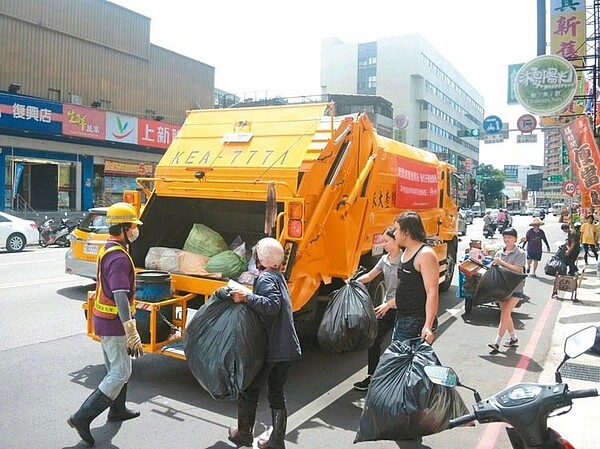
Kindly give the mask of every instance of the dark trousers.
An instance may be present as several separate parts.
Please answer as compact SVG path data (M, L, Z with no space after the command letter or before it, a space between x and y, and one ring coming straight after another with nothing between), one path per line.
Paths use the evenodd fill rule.
M598 252L595 244L588 244L584 243L583 245L584 255L584 260L587 265L588 261L588 249L591 249L597 261L598 259Z
M379 362L381 354L381 345L388 334L394 327L394 323L396 318L396 309L390 309L382 318L377 320L378 328L377 336L373 344L368 351L368 375L372 375Z
M256 409L261 389L266 383L268 387L268 400L271 408L281 410L285 409L284 385L286 383L291 362L288 361L284 362L265 362L261 370L253 381L243 392L240 397L239 402L240 407L248 409Z

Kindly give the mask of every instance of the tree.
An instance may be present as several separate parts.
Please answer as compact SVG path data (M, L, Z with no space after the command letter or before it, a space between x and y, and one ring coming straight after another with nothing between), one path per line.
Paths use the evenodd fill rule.
M477 168L477 177L479 181L479 187L480 195L485 199L485 203L489 206L494 206L499 207L503 204L502 200L503 194L505 175L501 170L495 169L492 165L486 164L480 164Z

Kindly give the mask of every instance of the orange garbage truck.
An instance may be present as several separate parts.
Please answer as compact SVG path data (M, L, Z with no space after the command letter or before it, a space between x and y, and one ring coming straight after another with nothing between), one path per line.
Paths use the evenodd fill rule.
M435 154L378 135L366 114L334 117L332 104L313 103L299 105L190 111L183 126L157 166L154 177L137 179L147 197L141 217L144 224L131 249L132 258L140 270L147 269L147 257L152 248L184 249L191 230L199 223L219 234L227 244L244 242L248 252L257 241L267 235L279 239L285 250L284 273L289 285L293 308L297 321L318 319L330 292L337 288L361 266L370 269L382 254L382 233L403 210L415 210L421 215L427 234L427 241L438 255L440 291L446 291L450 286L457 256L457 181L453 166L439 160ZM183 358L182 352L172 348L184 337L187 312L201 305L217 288L225 285L229 279L171 271L170 276L172 296L155 302L138 301L138 309L150 312L150 336L146 350ZM385 296L384 277L378 277L369 286L375 304ZM158 339L154 327L164 320L167 314L171 333ZM93 337L93 330L88 319L88 333ZM171 308L168 314L160 312Z

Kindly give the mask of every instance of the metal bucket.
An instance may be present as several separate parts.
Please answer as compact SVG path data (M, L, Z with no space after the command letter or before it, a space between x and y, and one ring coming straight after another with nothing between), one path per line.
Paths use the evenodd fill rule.
M136 290L135 297L137 300L155 303L172 298L171 281L171 276L169 272L163 271L149 270L136 273ZM171 333L171 327L165 320L171 323L173 315L173 306L167 306L159 309L157 313L156 327L155 332L157 343L168 339ZM150 343L150 322L151 312L145 310L137 309L135 315L138 332L143 343Z

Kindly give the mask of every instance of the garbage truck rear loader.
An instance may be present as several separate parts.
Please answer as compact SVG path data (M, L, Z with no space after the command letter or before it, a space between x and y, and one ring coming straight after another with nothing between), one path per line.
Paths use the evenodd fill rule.
M249 251L258 240L266 235L274 236L283 244L286 255L283 270L290 286L293 309L298 319L311 317L320 299L356 271L359 266L372 267L382 252L381 236L384 228L393 224L394 218L404 210L416 210L423 220L430 243L438 255L441 290L447 290L450 285L456 259L458 209L455 201L456 187L452 166L438 160L434 154L377 135L366 114L337 118L331 114L332 104L312 104L303 105L191 111L180 131L158 165L154 177L137 180L149 196L141 217L144 225L130 252L137 267L144 268L147 254L151 247L182 248L194 224L200 223L218 232L228 244L239 237ZM180 310L199 305L227 280L172 272L173 306ZM170 340L179 340L185 331L185 310L173 320L177 331ZM382 278L372 283L371 292L382 294L385 290ZM149 350L160 351L164 345L152 341Z

